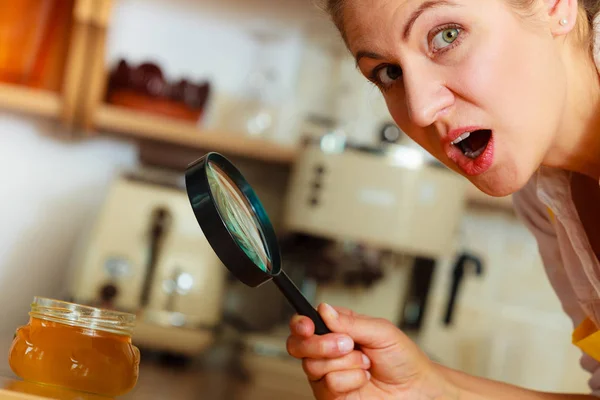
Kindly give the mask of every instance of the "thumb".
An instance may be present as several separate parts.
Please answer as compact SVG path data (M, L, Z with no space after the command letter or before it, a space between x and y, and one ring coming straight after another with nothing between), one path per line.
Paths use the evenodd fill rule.
M378 380L388 384L405 384L412 380L416 379L424 373L428 371L431 364L428 358L409 337L391 322L381 318L374 318L358 314L342 308L335 308L323 303L319 308L319 312L330 330L335 333L344 333L351 337L356 344L360 345L361 349L370 359L372 363L371 371Z
M384 319L370 317L358 314L346 309L337 307L335 308L327 304L321 304L318 308L319 313L330 330L335 333L344 333L348 335L358 344L374 349L383 349L396 345L409 339L394 325L390 322Z

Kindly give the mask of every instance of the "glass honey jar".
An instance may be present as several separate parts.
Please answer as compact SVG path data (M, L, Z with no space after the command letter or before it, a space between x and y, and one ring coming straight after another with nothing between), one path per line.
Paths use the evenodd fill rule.
M136 315L75 304L47 298L35 297L29 313L29 323L17 329L9 354L9 363L13 372L23 380L40 384L50 385L97 395L111 397L120 396L130 391L136 385L139 372L140 352L133 344L131 338Z

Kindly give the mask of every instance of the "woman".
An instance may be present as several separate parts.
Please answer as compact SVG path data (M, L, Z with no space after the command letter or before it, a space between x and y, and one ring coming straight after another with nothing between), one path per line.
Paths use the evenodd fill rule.
M600 82L593 55L598 53L592 21L600 8L600 0L329 0L328 8L361 72L381 90L393 119L410 137L447 166L468 179L482 191L495 197L514 193L515 208L536 237L548 276L575 328L574 343L583 350L582 366L593 373L590 383L593 390L600 389L600 332L595 332L600 323ZM348 310L321 305L319 311L334 334L314 336L314 325L307 317L293 317L287 352L301 360L317 399L523 399L587 399L586 395L557 395L532 391L463 374L430 361L421 350L390 322L354 314Z

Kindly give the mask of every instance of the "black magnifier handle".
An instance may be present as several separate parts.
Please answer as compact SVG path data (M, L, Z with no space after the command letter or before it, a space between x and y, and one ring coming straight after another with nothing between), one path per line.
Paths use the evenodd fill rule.
M308 317L312 320L315 325L315 333L318 335L323 335L331 332L328 328L318 312L308 301L301 292L282 270L279 274L273 277L273 281L291 304L298 314Z

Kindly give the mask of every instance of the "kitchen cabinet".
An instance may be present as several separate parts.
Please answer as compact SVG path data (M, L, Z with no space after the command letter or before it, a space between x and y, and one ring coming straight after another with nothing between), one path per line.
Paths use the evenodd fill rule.
M200 129L191 123L174 120L165 117L151 115L110 105L101 104L96 108L90 110L91 116L89 126L99 130L127 135L135 138L161 141L186 147L218 151L233 156L239 156L281 164L289 164L293 162L298 150L294 147L278 145L274 142L255 139L240 135L233 137L227 132L215 131Z
M207 131L193 123L135 111L122 107L108 105L104 101L108 76L105 63L106 46L114 4L113 0L72 0L70 29L54 40L68 41L68 49L64 52L62 84L58 90L54 90L15 83L0 79L0 109L14 111L59 122L66 129L56 130L55 136L83 139L103 134L109 134L144 140L149 140L199 149L220 151L229 155L287 164L293 162L296 152L295 147L280 145L274 142L221 132ZM53 7L58 8L60 3L49 0L38 0L46 6L45 13ZM37 36L46 35L46 31L35 23L30 23ZM38 45L38 53L44 49ZM23 16L27 11L19 11ZM36 17L29 14L29 18Z
M452 276L453 260L441 263L435 275L424 324L418 340L428 354L442 364L476 375L538 390L566 392L587 392L588 373L581 369L579 363L580 351L571 342L572 325L570 319L563 313L559 301L549 283L539 256L535 240L517 219L498 212L488 211L469 212L464 221L462 242L465 250L482 258L484 273L480 276L466 272L456 303L451 324L445 325L444 319Z
M98 0L97 12L90 30L88 41L88 52L90 56L86 65L86 78L87 86L81 95L81 116L82 138L103 134L119 135L139 140L148 140L181 146L194 149L218 151L230 156L238 156L275 163L286 164L293 162L296 152L294 147L281 145L271 141L228 132L217 132L205 129L198 123L109 104L105 101L109 76L106 63L107 40L111 27L111 13L114 7L114 0Z
M27 2L7 3L3 7L4 18L0 23L4 24L1 39L3 47L0 86L0 108L47 119L58 123L65 128L60 131L62 135L70 134L76 124L78 100L81 88L86 59L86 46L89 34L89 27L97 5L94 0L79 0L67 1L40 0L31 4Z

